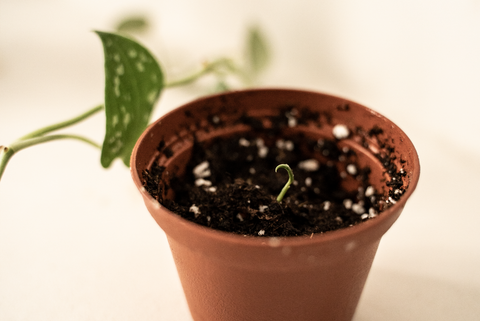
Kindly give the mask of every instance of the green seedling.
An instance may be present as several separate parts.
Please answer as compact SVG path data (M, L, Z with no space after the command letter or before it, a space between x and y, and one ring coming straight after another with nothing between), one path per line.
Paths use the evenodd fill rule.
M277 202L281 203L286 193L290 187L291 184L293 183L294 179L293 171L291 169L288 164L280 164L275 168L275 172L279 171L277 170L281 168L282 168L286 170L289 176L289 178L287 182L281 191L277 198Z

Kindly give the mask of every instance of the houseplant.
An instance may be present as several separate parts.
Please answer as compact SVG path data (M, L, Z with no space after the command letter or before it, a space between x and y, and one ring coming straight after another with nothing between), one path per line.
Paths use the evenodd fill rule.
M318 319L322 314L326 319L347 320L351 318L381 236L397 218L406 201L415 188L418 178L418 160L409 139L389 121L361 106L345 100L320 94L286 90L265 90L232 93L199 100L167 115L153 125L143 134L132 157L132 173L149 209L168 236L193 316L197 320L245 320ZM359 151L359 162L377 169L370 176L377 189L387 191L383 179L391 180L391 175L384 176L376 156L382 157L384 139L395 139L395 151L399 158L394 162L405 171L408 188L402 198L376 218L351 228L309 237L275 238L244 237L216 231L196 225L176 216L147 194L140 181L141 175L165 149L158 150L160 141L164 141L173 152L173 157L158 160L165 161L169 172L185 166L191 142L191 129L202 128L198 139L202 140L233 131L250 129L239 123L232 127L228 126L239 118L242 109L252 118L266 117L265 113L278 114L278 108L287 102L309 110L323 109L326 122L323 126L292 126L291 131L299 130L312 137L332 136L331 127L339 118L355 134L341 142ZM130 151L139 134L146 125L155 102L164 88L185 84L205 74L219 72L219 67L237 72L229 60L219 59L207 64L198 73L179 81L165 82L163 72L149 52L132 40L113 34L99 33L105 50L106 66L105 103L71 120L44 128L27 135L11 145L0 148L0 177L13 154L24 148L49 141L68 138L81 140L96 145L82 136L65 134L55 135L51 133L85 119L102 110L106 110L107 130L102 150L102 165L107 168L117 156L126 164L130 164ZM364 136L356 127L368 130L374 124L382 129L385 136ZM261 64L262 56L253 56L251 67L255 71ZM342 265L351 268L346 272L335 271L331 273L329 268ZM217 116L220 126L212 125L207 116ZM307 284L301 279L309 272L313 272ZM339 116L351 115L354 111L357 118L344 119ZM194 263L188 263L185 257L194 257ZM208 267L207 273L200 272L200 267ZM189 109L191 117L181 113Z
M117 26L117 32L110 32L96 31L103 45L105 61L105 95L103 103L73 118L35 130L7 145L0 145L0 181L10 160L18 152L27 148L48 142L66 139L71 139L84 142L101 150L101 165L105 168L110 167L113 161L119 157L128 167L133 145L148 124L157 101L165 89L189 85L206 76L214 77L214 91L221 91L229 89L232 78L237 83L252 85L258 76L268 64L269 56L268 47L258 26L250 26L247 31L246 41L243 45L244 59L239 61L229 57L221 57L212 60L204 61L200 69L184 77L169 82L164 67L160 65L148 49L133 39L127 32L145 28L148 24L143 18L134 16L126 19ZM106 131L103 143L99 144L82 135L57 132L83 121L104 110L106 118Z
M417 184L419 176L419 162L414 146L408 138L395 124L372 110L351 101L319 93L284 89L264 89L233 92L203 98L180 107L157 120L144 132L136 144L131 157L131 169L133 180L140 191L148 209L167 236L192 316L196 320L351 320L381 238L398 217ZM237 235L216 230L193 223L172 212L162 204L175 196L168 184L171 178L183 175L194 144L218 137L258 130L258 124L266 128L274 127L273 119L279 119L291 106L310 116L310 120L275 128L286 137L296 134L312 139L330 139L336 141L339 147L354 150L359 166L371 168L370 183L382 196L386 208L378 216L354 226L320 234L290 237L266 237ZM157 178L159 196L155 199L145 188L145 171L152 170L152 164L160 165L163 169ZM356 188L355 182L349 181L344 188ZM342 135L334 132L339 126L345 131ZM246 123L245 118L256 121ZM394 197L401 190L401 197Z

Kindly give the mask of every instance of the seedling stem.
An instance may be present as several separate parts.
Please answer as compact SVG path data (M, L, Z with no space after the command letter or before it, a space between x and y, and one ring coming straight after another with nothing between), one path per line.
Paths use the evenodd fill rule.
M291 184L293 183L294 179L293 171L291 169L288 164L280 164L275 168L275 172L277 172L279 168L282 168L286 170L289 176L289 178L287 182L281 191L277 198L277 202L281 203L287 191L290 187Z

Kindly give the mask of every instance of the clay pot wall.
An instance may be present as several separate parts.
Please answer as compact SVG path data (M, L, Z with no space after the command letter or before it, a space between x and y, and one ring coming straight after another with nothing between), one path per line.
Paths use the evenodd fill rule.
M196 321L295 320L351 320L358 302L381 238L399 216L419 179L419 161L414 146L402 130L389 120L368 108L341 98L313 92L277 89L261 89L228 93L199 99L170 112L151 125L139 139L132 155L131 166L132 176L143 197L148 210L167 236L192 316ZM314 138L334 138L332 130L337 123L348 127L350 136L339 141L340 146L347 146L357 152L361 164L372 168L371 180L376 189L388 193L389 187L385 184L391 179L377 155L388 152L388 147L394 147L394 161L397 168L405 172L404 183L407 187L405 195L376 217L352 227L317 235L284 238L248 237L218 231L192 223L171 212L151 197L142 186L142 172L155 161L166 167L165 180L173 173L181 174L188 160L194 136L200 141L223 135L253 129L238 121L246 115L261 120L264 126L270 126L268 116L277 115L286 105L310 111L320 116L310 122L286 128L286 131L301 132ZM366 133L374 127L383 131L377 138ZM167 147L174 155L168 158L164 152ZM157 149L162 141L163 149Z

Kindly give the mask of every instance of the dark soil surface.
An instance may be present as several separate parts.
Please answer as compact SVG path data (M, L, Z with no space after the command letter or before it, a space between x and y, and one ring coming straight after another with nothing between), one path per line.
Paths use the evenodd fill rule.
M145 186L149 192L165 206L175 213L196 223L216 229L243 235L266 236L290 236L309 235L351 226L374 217L382 211L381 197L369 183L369 168L359 168L355 161L356 157L355 152L346 148L339 149L335 140L322 140L314 141L300 136L284 139L258 133L254 135L250 134L238 135L201 144L194 144L192 157L188 165L185 177L176 177L170 180L169 188L173 189L176 195L174 200L162 199L159 183L164 168L157 165L144 172ZM278 203L276 199L288 179L287 171L280 169L276 174L275 169L278 164L288 164L294 172L295 179L282 202ZM354 180L356 187L352 192L342 188L342 181L347 179Z

